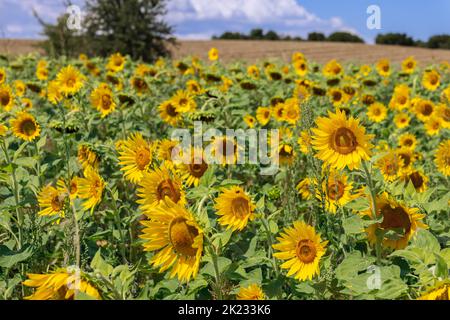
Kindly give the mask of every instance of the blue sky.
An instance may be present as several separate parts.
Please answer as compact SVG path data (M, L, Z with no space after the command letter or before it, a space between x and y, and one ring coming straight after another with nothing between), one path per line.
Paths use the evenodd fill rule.
M175 28L176 35L180 38L191 39L207 39L213 35L218 35L225 31L234 31L247 32L253 28L272 29L283 34L306 36L309 31L320 31L327 34L339 30L345 30L358 34L368 42L372 42L377 33L394 32L404 32L418 39L426 40L430 35L442 33L450 33L450 0L347 0L343 1L329 0L168 0L168 14L166 18ZM33 7L43 19L49 22L54 22L57 16L66 11L62 0L0 0L0 37L21 38L39 38L40 27L32 13ZM368 6L374 4L381 8L381 30L369 30L366 26L368 15L366 11ZM82 5L84 0L75 0L74 3Z

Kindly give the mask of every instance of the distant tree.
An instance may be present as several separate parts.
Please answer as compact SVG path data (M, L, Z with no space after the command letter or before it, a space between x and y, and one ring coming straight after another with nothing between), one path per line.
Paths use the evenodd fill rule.
M311 32L313 33L309 33L307 38L309 42L310 41L325 41L326 39L325 35L323 33L315 32Z
M446 49L450 49L450 35L444 34L440 35L437 35L430 37L427 43L427 47L435 49L436 48Z
M377 35L376 40L376 44L401 45L404 46L415 46L415 41L410 37L403 33L388 33L386 34L381 34Z
M258 28L256 29L252 29L249 34L249 38L253 40L259 40L264 39L264 33L263 29Z
M280 37L275 31L271 30L267 32L264 37L265 40L280 40Z
M330 34L327 39L328 41L339 42L347 42L360 43L364 43L364 40L357 36L348 32L335 32L331 34Z

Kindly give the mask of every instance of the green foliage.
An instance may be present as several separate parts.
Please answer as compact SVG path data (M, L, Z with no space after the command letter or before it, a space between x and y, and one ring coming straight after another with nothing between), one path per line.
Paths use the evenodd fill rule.
M364 40L356 35L352 34L348 32L334 32L328 36L327 41L338 42L347 42L360 43L364 43Z
M403 33L388 33L386 34L381 34L377 35L376 40L376 44L399 45L404 46L414 46L415 44L414 40L410 37Z

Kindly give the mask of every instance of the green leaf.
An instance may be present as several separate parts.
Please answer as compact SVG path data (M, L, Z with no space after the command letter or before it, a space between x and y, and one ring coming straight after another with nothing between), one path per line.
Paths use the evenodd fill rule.
M446 279L448 278L448 266L446 262L442 256L438 254L434 253L436 260L436 271L435 273L436 277Z
M18 263L26 260L30 257L32 256L33 252L31 247L29 246L25 246L19 251L13 251L11 250L7 247L1 244L0 249L0 266L6 268L10 268L17 264Z
M426 230L419 230L415 235L412 240L411 242L411 246L417 247L423 249L427 252L430 253L439 253L441 248L439 243L435 236L433 234Z
M364 225L364 220L358 215L353 215L351 216L343 219L342 225L346 234L348 235L357 234L364 232L365 224Z
M94 270L98 272L105 277L108 278L111 274L113 272L114 268L103 259L101 255L101 249L99 249L95 255L90 265Z

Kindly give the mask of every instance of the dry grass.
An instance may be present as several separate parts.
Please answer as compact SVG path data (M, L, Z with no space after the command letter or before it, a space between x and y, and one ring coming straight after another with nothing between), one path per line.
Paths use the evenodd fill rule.
M178 59L191 55L195 55L201 58L207 58L207 52L212 47L219 48L221 60L228 62L239 60L250 62L254 62L258 60L272 58L280 58L286 61L289 60L293 52L299 51L304 53L307 58L317 62L322 63L334 58L343 61L347 61L371 63L381 58L388 58L395 62L399 62L405 58L412 55L420 62L426 64L443 61L445 60L450 61L450 50L435 50L420 48L413 48L396 46L317 42L255 41L241 41L235 40L225 41L216 40L212 41L179 41L178 46L171 48L174 58ZM0 54L17 55L38 51L43 52L35 47L38 41L34 40L26 40L0 39Z

